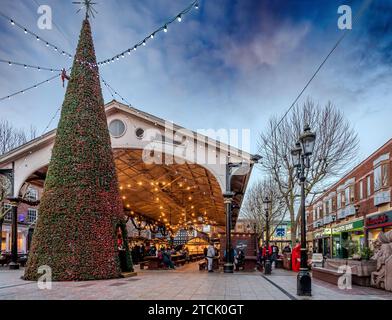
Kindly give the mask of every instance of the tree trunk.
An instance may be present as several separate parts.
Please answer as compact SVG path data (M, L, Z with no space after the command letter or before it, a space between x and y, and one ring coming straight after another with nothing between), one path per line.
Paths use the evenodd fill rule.
M291 232L291 246L294 247L296 242L296 237L297 227L295 221L296 220L291 220L291 224L290 228Z

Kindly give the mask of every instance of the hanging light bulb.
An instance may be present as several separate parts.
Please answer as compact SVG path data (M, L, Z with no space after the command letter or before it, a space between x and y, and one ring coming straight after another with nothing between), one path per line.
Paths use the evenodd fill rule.
M24 33L27 34L27 30L25 29L24 28Z
M11 66L13 64L10 62L8 62L9 66Z
M165 33L169 32L168 31L167 25L165 25L163 30L164 30Z
M154 38L154 34L151 34L150 38L153 39Z
M137 50L137 46L134 46L133 50L136 51Z
M36 39L38 41L41 39L37 36Z
M182 21L182 17L180 14L177 18L178 22L181 22Z
M15 25L14 21L12 19L10 20L11 24L11 25Z
M146 46L146 41L144 39L143 43L143 46Z
M197 2L194 7L196 8L194 9L199 9L199 3Z

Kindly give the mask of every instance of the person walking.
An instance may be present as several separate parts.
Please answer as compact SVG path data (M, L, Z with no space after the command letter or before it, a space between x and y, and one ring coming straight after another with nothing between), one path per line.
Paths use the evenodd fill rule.
M207 249L207 254L208 268L208 272L213 272L213 260L215 256L215 249L212 243L210 243Z

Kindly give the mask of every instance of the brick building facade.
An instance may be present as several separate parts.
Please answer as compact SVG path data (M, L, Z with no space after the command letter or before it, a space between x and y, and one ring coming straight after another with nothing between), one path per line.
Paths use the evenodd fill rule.
M346 258L361 254L364 247L369 246L372 250L372 243L377 237L380 231L387 231L392 230L392 213L391 200L392 180L391 175L392 153L392 138L380 148L354 168L319 197L307 208L307 235L309 243L314 252L320 252L327 256Z

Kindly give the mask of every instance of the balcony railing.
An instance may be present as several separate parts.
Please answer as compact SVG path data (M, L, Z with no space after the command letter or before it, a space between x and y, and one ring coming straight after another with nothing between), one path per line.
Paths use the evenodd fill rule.
M353 204L349 205L344 208L338 210L337 213L337 217L338 219L342 219L348 216L356 215L355 214L355 208Z
M332 223L333 221L332 215L328 215L323 218L324 225L327 224Z
M388 191L379 191L374 194L374 206L378 206L379 205L391 202L391 194L390 190L386 190Z

